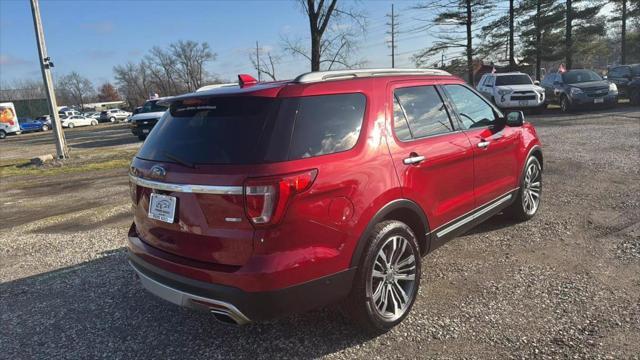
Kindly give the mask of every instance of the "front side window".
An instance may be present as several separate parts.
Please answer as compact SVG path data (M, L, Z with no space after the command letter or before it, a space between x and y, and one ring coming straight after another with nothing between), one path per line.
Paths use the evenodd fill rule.
M414 139L429 136L441 134L453 131L453 127L450 120L445 106L439 94L434 86L419 86L415 87L400 88L395 90L394 94L402 110L407 122L409 131ZM402 123L401 119L394 119L394 121Z
M446 91L449 98L453 104L462 122L463 128L468 129L493 125L496 120L496 115L492 107L479 96L468 88L462 85L445 85L443 86Z

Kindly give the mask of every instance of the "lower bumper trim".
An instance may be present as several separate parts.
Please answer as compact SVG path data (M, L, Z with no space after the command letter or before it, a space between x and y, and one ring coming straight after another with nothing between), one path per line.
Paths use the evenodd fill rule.
M151 278L138 269L130 260L130 264L135 271L143 287L151 293L165 300L174 304L190 308L199 309L205 309L217 314L221 314L227 316L237 324L242 325L252 321L233 305L225 302L213 299L207 298L184 292L161 283Z

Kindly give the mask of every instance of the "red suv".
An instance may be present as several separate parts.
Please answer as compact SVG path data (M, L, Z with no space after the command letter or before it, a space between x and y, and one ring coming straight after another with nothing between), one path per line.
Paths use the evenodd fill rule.
M129 232L130 261L145 289L173 303L212 312L219 320L244 324L340 302L358 324L372 331L385 331L404 320L417 296L421 275L421 257L456 235L503 210L521 221L533 217L540 205L543 157L534 126L524 122L521 111L505 115L460 79L440 70L367 69L306 73L291 81L259 83L249 76L240 74L240 84L170 98L170 108L158 122L132 162L130 170L131 196L134 206L134 222Z

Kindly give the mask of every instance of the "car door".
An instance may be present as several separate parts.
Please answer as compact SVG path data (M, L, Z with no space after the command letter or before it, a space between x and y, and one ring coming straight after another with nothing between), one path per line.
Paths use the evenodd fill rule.
M496 76L491 75L487 77L485 83L483 92L481 92L484 97L491 101L493 100L494 91L495 77Z
M389 142L389 147L399 180L403 190L403 196L418 203L427 215L431 230L435 229L472 210L474 205L473 190L473 150L467 136L455 126L450 116L450 110L443 101L439 90L433 85L426 85L422 82L401 82L390 84L387 93L387 112L393 134Z
M504 125L502 120L504 116L477 93L464 84L442 85L449 100L452 104L462 129L468 137L474 151L474 192L476 208L487 204L499 198L517 188L520 171L518 168L517 157L521 136L519 130Z

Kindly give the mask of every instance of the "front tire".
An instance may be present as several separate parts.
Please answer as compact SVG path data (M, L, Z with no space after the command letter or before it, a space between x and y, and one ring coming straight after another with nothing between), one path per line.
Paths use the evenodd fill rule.
M531 156L527 161L524 170L520 187L515 200L505 212L518 221L526 221L534 217L539 209L541 203L542 187L542 168L539 161L535 156Z
M75 127L74 123L69 123L68 125L68 129L69 128L71 129Z
M109 117L109 121L113 123L117 120L116 119L115 117L111 117L110 119Z
M631 104L636 106L640 106L640 88L636 89L631 89L629 95L629 99Z
M404 320L410 311L417 296L421 276L421 258L416 237L410 227L400 221L390 220L377 224L368 240L368 246L359 266L352 290L344 305L344 310L354 321L358 325L370 333L378 334L386 332Z
M92 125L90 126L94 126L98 125L98 121L96 120L92 120L90 124Z
M6 132L4 130L0 130L0 139L5 139L6 137Z
M48 131L49 129L47 125L43 125L41 129L41 131Z
M571 111L571 104L567 96L562 96L560 103L560 107L562 112L567 113Z

